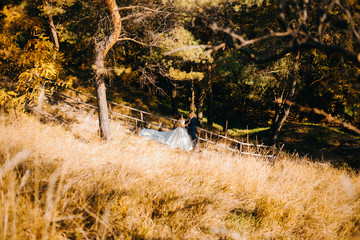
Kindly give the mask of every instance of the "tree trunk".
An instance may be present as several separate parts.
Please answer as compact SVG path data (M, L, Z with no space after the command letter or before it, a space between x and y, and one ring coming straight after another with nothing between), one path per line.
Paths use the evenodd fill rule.
M111 140L111 136L109 124L109 118L107 102L106 97L106 89L105 82L102 76L100 76L100 78L96 80L96 88L97 98L98 112L99 122L100 134L101 138L105 140L105 141L109 141Z
M57 55L58 51L59 53L60 47L58 37L56 30L56 28L54 24L53 19L51 15L49 15L49 22L53 38L55 46L55 50L53 56L54 59L56 59Z
M203 117L204 101L206 93L207 87L207 81L208 80L204 79L200 82L201 90L199 96L197 107L197 117L199 125L202 126L203 122Z
M194 80L192 80L191 83L191 99L190 108L190 112L195 112L195 91Z
M230 112L231 106L227 104L223 104L223 108L222 117L223 115L222 124L222 130L224 134L227 130Z
M276 122L274 123L272 132L271 145L276 144L281 129L284 123L290 112L291 105L286 103L285 103ZM293 88L291 92L292 93L294 92L295 94L295 89L296 81L294 77L293 84ZM290 100L293 98L292 95L290 95L288 100L292 101Z
M198 106L197 115L197 117L199 126L202 126L203 122L203 103L204 101L202 97L202 101L201 99Z
M284 103L281 109L280 108L280 113L277 118L273 125L272 130L272 136L270 142L271 145L276 144L277 142L280 131L284 123L290 112L291 104L289 104L285 101L283 101ZM298 79L299 62L298 64L299 57L299 53L296 57L294 73L289 76L293 76L290 88L287 96L286 99L287 100L291 102L294 100L296 91L296 86Z
M211 75L208 80L208 85L207 102L207 124L209 127L213 127L213 97L212 84Z
M171 94L172 106L172 115L177 117L178 113L178 109L177 92L177 85L178 84L174 83Z
M110 141L111 137L110 134L108 109L106 97L105 75L106 71L105 64L105 58L108 52L113 46L117 41L121 32L121 18L118 9L118 7L115 0L106 0L107 5L110 13L113 26L112 34L99 42L96 43L96 78L96 88L98 104L99 125L100 131L100 136L106 141Z
M286 84L284 84L284 87L281 93L280 100L281 98L282 102L279 106L279 104L276 104L275 114L272 122L273 122L274 125L278 120L280 116L280 113L283 108L284 104L284 100L286 100L285 98ZM275 100L277 100L276 98Z

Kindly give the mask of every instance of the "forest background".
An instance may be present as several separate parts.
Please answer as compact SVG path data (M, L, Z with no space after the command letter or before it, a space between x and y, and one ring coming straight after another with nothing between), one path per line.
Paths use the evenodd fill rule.
M77 0L7 0L0 3L0 239L312 239L360 239L359 113L360 71L360 8L358 1L328 0L280 0L276 1L236 0L157 0L153 1ZM199 124L214 131L227 132L231 137L285 146L274 159L235 154L210 147L190 152L176 150L141 137L127 125L115 118L110 123L106 99L162 115L177 117L179 113L186 114L191 110L196 110ZM57 101L56 91L69 95L69 87L91 95L96 95L99 113ZM293 154L294 149L306 156Z
M360 76L359 67L360 35L358 30L360 22L360 7L356 1L220 1L183 1L177 0L139 1L30 0L26 1L11 0L0 3L1 14L0 43L1 74L0 104L5 110L28 111L37 99L44 85L50 90L71 87L99 96L102 81L107 100L127 104L145 110L175 117L195 109L201 126L224 131L227 127L232 137L244 137L244 133L269 144L286 143L290 150L297 149L307 153L327 147L338 147L344 141L358 138L360 123ZM109 133L100 126L104 138L110 138ZM103 45L107 48L104 54L100 53ZM294 101L297 105L291 108L289 103ZM283 136L279 135L281 129L285 130ZM112 45L106 45L111 39Z

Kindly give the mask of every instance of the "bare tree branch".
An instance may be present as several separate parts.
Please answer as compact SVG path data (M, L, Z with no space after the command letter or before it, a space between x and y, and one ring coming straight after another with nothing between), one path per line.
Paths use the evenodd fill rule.
M340 46L335 45L331 45L322 41L324 29L331 23L329 19L328 20L330 13L337 5L347 17L350 23L351 31L356 37L360 44L360 34L357 30L351 14L348 8L341 4L339 0L332 0L322 6L325 3L313 2L316 6L310 10L318 9L324 13L318 17L319 19L317 30L310 32L307 21L309 17L309 12L310 0L294 1L287 2L283 0L279 0L278 5L278 19L283 30L283 32L276 32L270 29L270 33L251 39L246 39L229 27L220 27L217 23L213 23L208 27L215 32L223 32L233 38L233 45L229 46L245 53L253 60L258 63L264 63L280 59L290 53L296 51L302 51L312 49L318 49L329 54L337 54L354 63L360 66L360 54ZM269 52L266 56L261 56L256 52L247 47L254 44L268 40L273 38L288 39L288 44L282 50L274 52ZM286 9L287 5L295 12L297 26L289 27L287 23ZM208 48L214 48L215 46L210 47L206 46ZM317 15L319 12L315 12Z
M168 51L163 54L164 56L168 56L180 51L182 51L194 49L202 49L211 48L214 46L210 45L192 45L190 46L186 46L182 47L169 51Z
M129 10L133 10L135 9L139 11L137 12L130 14L121 18L121 21L125 21L131 19L140 17L144 17L147 15L160 14L158 13L174 14L170 12L163 10L160 8L153 9L151 8L139 5L137 6L131 6L123 7L119 8L119 11ZM139 10L144 10L142 11Z
M339 2L341 1L337 1L337 4L342 10L346 15L347 16L350 23L351 29L353 33L359 42L360 42L360 36L359 32L355 27L354 21L352 16L348 8L346 8Z
M328 5L324 7L324 11L322 15L319 19L318 32L318 39L321 43L322 41L325 22L328 17L328 13L334 8L336 0L332 0Z
M276 32L270 31L270 33L266 35L256 38L250 40L246 40L242 37L234 32L229 28L223 28L219 27L216 23L213 23L210 27L213 31L218 32L218 31L226 33L232 37L233 39L237 40L242 43L240 45L236 43L235 43L237 48L239 49L248 45L254 44L254 43L262 41L268 39L278 37L284 37L293 35L294 33L293 31L289 29L285 32Z
M131 19L140 17L144 18L145 17L153 14L155 12L139 12L141 13L137 13L126 16L121 18L121 21L125 21Z
M144 46L149 46L149 44L139 41L133 38L124 37L122 38L118 38L117 41L131 41Z
M279 0L278 7L278 20L281 26L283 31L288 31L288 27L289 28L287 24L286 23L285 6L285 1L283 0Z
M316 108L312 108L304 106L301 105L294 102L292 102L288 100L286 100L286 104L287 104L298 107L300 111L311 112L313 112L319 115L321 115L325 117L328 122L330 122L338 124L360 135L360 129L359 129L351 124L343 121L335 117L334 117L327 113L322 110L320 110ZM274 102L281 103L281 99L278 99Z
M141 75L139 79L140 83L140 84L142 87L146 86L150 86L158 93L162 95L166 95L166 92L160 87L155 83L157 83L156 78L157 80L156 74L154 74L154 70L153 68L149 68L147 69L143 67L141 67L140 66L139 71Z
M189 50L194 49L206 49L208 54L212 54L211 53L225 47L226 45L225 43L221 43L221 44L215 46L213 45L194 45L181 47L167 52L163 53L164 56L168 56L178 52L181 51Z
M164 12L164 11L156 9L154 9L147 7L139 5L135 6L130 6L122 7L118 8L119 11L128 10L137 9L141 9L152 12Z

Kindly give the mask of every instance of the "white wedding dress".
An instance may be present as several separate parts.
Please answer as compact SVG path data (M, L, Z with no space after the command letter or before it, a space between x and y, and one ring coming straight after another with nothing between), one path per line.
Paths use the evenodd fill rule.
M148 129L144 128L140 130L140 136L143 136L147 138L156 140L161 143L169 146L172 148L178 148L185 151L189 151L193 149L192 144L191 138L186 129L180 126L175 129L171 131L157 131L153 129ZM182 125L186 125L184 120L180 120Z

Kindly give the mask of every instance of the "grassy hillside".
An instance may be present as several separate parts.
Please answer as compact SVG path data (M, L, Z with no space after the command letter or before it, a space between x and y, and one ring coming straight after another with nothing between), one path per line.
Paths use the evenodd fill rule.
M0 239L195 239L358 239L360 235L360 177L350 170L336 169L329 165L311 162L304 158L282 157L273 164L263 160L204 150L190 153L173 150L149 140L139 137L122 124L112 121L113 140L106 145L97 138L96 116L82 112L67 112L63 109L57 113L62 115L62 122L50 122L37 116L1 114L0 122Z

